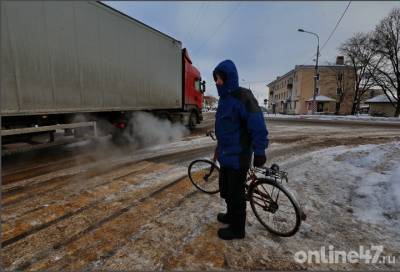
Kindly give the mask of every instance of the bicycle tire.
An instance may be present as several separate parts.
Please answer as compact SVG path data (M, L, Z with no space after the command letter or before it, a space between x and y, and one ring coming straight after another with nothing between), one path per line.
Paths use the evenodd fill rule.
M299 229L301 222L301 210L299 205L295 199L287 189L279 183L272 179L260 178L251 185L249 189L249 199L251 207L256 217L261 224L270 232L279 236L286 237L293 236ZM292 227L286 231L280 231L273 227L269 224L265 222L266 220L262 218L261 213L256 206L260 206L256 199L259 200L260 191L255 191L263 184L268 185L274 187L278 189L278 198L281 191L289 200L294 210L295 216L295 221ZM274 212L263 210L264 213L275 215L276 211ZM284 217L283 221L288 220L284 213ZM278 203L276 210L279 210L279 198ZM263 194L262 198L266 201L267 197L266 198ZM272 209L271 205L276 205L271 203L269 209ZM258 195L256 198L256 193ZM272 192L273 195L273 189Z
M190 180L195 187L201 191L208 194L215 194L219 192L219 185L218 181L219 175L219 167L213 162L209 160L200 159L191 162L188 168L188 175ZM208 173L203 176L199 171L206 168L213 171ZM206 181L207 185L212 185L210 186L202 186L201 181ZM212 175L212 180L208 183L208 178ZM210 175L207 178L206 175Z

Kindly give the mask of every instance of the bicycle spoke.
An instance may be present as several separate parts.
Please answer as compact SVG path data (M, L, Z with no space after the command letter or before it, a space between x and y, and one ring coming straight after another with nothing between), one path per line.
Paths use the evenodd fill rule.
M269 195L270 195L270 194L266 188L265 190L265 188L261 183L261 186L259 187L263 188L265 193Z
M270 195L268 193L264 193L257 189L256 189L253 191L262 197L266 199L271 199Z
M265 188L263 184L260 184L260 187L262 187L266 193L268 195L264 196L269 199L270 199L270 203L272 200L272 202L274 201L273 198L273 192L275 188L274 186L269 186L272 187L271 193L270 194L266 188ZM276 204L276 201L275 202Z
M264 209L268 207L265 205L263 205L255 201L254 200L254 204L255 204L263 208Z
M288 195L273 183L263 182L259 182L252 190L251 198L250 200L251 206L258 220L271 231L282 236L288 235L298 227L298 220L297 211L294 205L291 201Z
M272 187L271 194L270 194L272 199L273 199L273 195L275 187L274 186L270 186Z
M254 195L253 198L254 199L262 201L266 206L264 207L269 207L271 203L271 201L269 199L261 198L257 196Z
M275 202L278 203L278 200L280 191L278 190L277 196Z

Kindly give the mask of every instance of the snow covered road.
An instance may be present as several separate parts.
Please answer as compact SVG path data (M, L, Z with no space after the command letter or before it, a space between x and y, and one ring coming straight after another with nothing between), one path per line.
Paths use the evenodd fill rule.
M232 270L351 269L399 269L400 173L400 129L392 128L282 122L268 122L271 143L268 153L268 163L277 162L289 173L289 188L305 210L307 218L296 235L288 238L277 237L267 232L256 219L248 206L247 238L240 241L220 241L215 234L221 225L216 220L216 214L225 209L222 200L216 195L211 196L197 192L186 177L186 167L192 159L211 156L215 143L196 132L180 141L141 149L116 149L104 143L100 146L86 145L64 147L63 152L51 150L3 158L2 215L2 266L7 270L47 270L51 271L92 269L123 270L152 270L156 269L179 270ZM382 256L397 256L397 263L332 263L300 262L294 258L298 252L316 251L331 246L336 250L358 251L360 246L367 248L373 245L383 247Z

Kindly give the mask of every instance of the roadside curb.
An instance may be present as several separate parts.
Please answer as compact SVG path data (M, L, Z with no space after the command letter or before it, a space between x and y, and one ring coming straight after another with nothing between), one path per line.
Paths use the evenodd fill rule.
M264 115L265 120L270 121L277 122L290 122L309 123L330 124L354 125L369 126L376 126L391 127L400 128L400 120L399 122L389 121L372 121L350 120L326 120L320 119L298 118L291 118L269 117L265 117Z

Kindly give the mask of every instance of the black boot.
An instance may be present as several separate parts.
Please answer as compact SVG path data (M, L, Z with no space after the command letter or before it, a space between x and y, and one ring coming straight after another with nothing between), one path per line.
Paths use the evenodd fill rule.
M224 224L228 224L230 223L230 219L227 213L218 213L217 218L218 221Z
M218 230L218 235L220 239L226 240L239 239L243 239L245 236L245 232L243 231L235 231L232 227L228 227L226 228L222 228Z
M232 215L229 219L230 219L230 223L229 227L225 228L222 228L218 230L218 237L224 240L243 239L245 236L245 229L246 215L246 211L237 210L233 210Z

